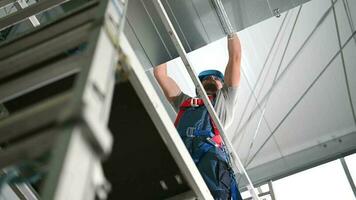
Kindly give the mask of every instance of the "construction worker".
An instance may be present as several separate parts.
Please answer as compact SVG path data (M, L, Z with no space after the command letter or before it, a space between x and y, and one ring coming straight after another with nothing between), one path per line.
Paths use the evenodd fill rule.
M228 158L226 153L222 147L222 141L219 132L211 118L202 100L198 97L192 98L182 92L174 80L167 75L167 64L165 63L154 68L154 75L163 90L166 97L171 103L178 113L175 124L180 135L209 189L215 199L224 200L229 199L242 200L241 196L238 190L235 177L228 162ZM232 120L234 105L236 101L237 91L240 80L241 48L239 39L236 33L228 35L228 45L229 59L224 76L219 70L208 70L201 72L198 76L213 105L220 120L224 126Z

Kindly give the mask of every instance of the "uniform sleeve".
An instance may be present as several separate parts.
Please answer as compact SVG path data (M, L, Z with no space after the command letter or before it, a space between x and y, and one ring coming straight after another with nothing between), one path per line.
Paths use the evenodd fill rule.
M217 99L215 106L215 108L220 119L222 123L225 127L229 126L231 124L234 117L234 112L236 109L235 104L236 106L238 88L236 87L230 87L224 84L223 88L221 90L220 94L218 94Z
M232 109L236 103L237 99L238 87L231 87L225 84L224 85L222 89L223 95L224 95L227 106Z
M176 112L180 111L179 110L180 105L187 99L190 98L190 97L182 92L171 102L171 104Z

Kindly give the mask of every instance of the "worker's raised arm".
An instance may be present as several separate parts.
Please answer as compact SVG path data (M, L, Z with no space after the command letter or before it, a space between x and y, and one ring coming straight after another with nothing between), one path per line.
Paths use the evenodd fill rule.
M168 76L167 71L167 64L165 63L160 65L159 65L154 68L154 75L156 79L161 87L166 97L170 102L174 100L181 92L180 88L178 86L174 80Z
M240 41L237 35L237 33L233 33L228 35L228 44L229 60L225 71L224 80L227 85L232 87L236 87L239 86L240 78L241 55L241 46Z

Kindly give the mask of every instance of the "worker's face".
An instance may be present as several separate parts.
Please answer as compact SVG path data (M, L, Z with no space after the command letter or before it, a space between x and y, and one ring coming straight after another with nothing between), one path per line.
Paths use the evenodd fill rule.
M208 94L214 94L219 90L221 89L223 85L219 78L215 76L208 76L202 80L202 84L204 88Z

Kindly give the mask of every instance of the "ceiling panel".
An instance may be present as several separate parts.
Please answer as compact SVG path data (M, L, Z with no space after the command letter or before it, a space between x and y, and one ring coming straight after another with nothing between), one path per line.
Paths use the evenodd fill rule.
M166 0L162 1L169 16L187 52L194 50L202 46L202 44L206 44L209 42L207 37L207 33L203 26L200 16L196 11L196 8L192 1L182 1ZM150 13L156 12L152 4L151 5L153 8ZM164 32L164 29L161 31Z
M224 32L217 16L214 12L209 12L214 9L213 8L211 1L192 0L192 3L200 19L204 29L205 29L207 37L207 39L205 42L209 43L216 40L220 38L224 35Z
M240 0L236 1L230 0L222 0L225 9L233 27L237 30L241 30L244 28L248 27L261 21L272 16L273 16L271 11L266 0Z
M354 0L343 0L343 2L345 2L347 8L349 12L348 12L352 19L353 28L354 27L356 27L356 1Z
M257 132L257 134L256 132L259 121L261 116L261 112L257 112L259 113L253 118L251 120L244 131L240 132L241 136L233 143L242 159L243 160L244 160L249 156L257 151L258 148L263 142L270 134L270 131L268 125L264 122L266 121L262 120L259 128ZM256 134L255 140L254 141L255 132ZM252 149L251 147L251 143L253 143Z
M326 30L319 30L323 27L325 29L333 29L333 26L330 26L330 24L333 25L333 19L331 15L332 13L331 9L329 9L331 5L330 1L320 0L313 0L302 6L299 16L297 17L296 12L295 17L291 22L291 26L296 22L295 28L289 45L282 63L282 67L279 74L281 74L287 66L287 64L291 62L293 58L301 47L305 41L307 41L306 45L307 45L317 37L315 33L313 35L312 32L316 27L316 32L323 32ZM331 35L332 39L336 38L336 32L333 31L328 34ZM327 13L327 18L322 19L325 13ZM310 34L313 36L308 40L307 39ZM281 57L275 59L279 62ZM295 12L299 9L298 8L294 8ZM318 24L320 22L322 23L319 27ZM286 45L283 45L283 51ZM324 19L321 21L319 20Z
M353 103L354 109L356 109L356 58L355 54L356 50L356 36L355 38L354 36L355 40L351 40L345 47L343 52L344 52L345 63L346 67L347 74L349 87L350 87L351 98Z
M213 41L225 36L223 30L212 5L211 1L201 0L189 0L185 1L167 0L161 0L187 52L197 49ZM134 37L140 42L138 47L136 41L132 43L134 50L143 48L150 61L144 65L156 65L173 59L177 57L176 52L154 7L152 2L141 0L130 0L127 13L127 19L132 29L131 33L125 31L126 35L134 33ZM238 31L255 24L272 16L271 8L268 4L268 0L223 0L222 2L234 28ZM305 2L307 0L283 1L279 2L281 12Z
M271 126L274 128L302 94L304 93L309 86L317 77L328 63L330 59L338 50L338 43L337 43L335 27L333 25L333 17L330 15L315 33L312 39L295 60L295 62L290 66L288 71L279 81L275 87L271 95L266 108L266 115ZM317 101L320 99L314 99Z
M340 55L325 71L306 95L290 113L275 133L275 142L273 137L266 143L248 167L251 171L253 180L257 181L269 176L265 180L275 177L287 175L327 161L343 154L346 149L355 149L351 138L350 144L344 144L344 139L353 136L356 130L348 94ZM298 101L298 100L322 71L339 49L333 13L331 9L328 15L287 70L278 83L268 103L266 115L267 120L274 129ZM331 5L329 1L315 0L304 5L283 62L282 69L286 68L286 64L290 61L326 11ZM355 55L356 49L356 40L351 40L344 51L347 73L353 105L356 103L356 59ZM269 74L262 75L267 79L266 83L260 82L264 95L272 84L273 78L279 63L296 14L295 9L282 36L278 41L282 43L276 48L276 56L271 64L272 68ZM341 37L344 42L351 34L351 29L346 17L343 1L339 0L336 7ZM247 151L255 130L251 127L253 123L256 129L259 110L243 131L245 135L243 141L234 142L241 147L239 151L245 159L246 155L242 154ZM262 144L265 140L265 132L258 136L256 143ZM256 41L255 46L263 45L263 43ZM263 175L267 170L270 175ZM256 61L252 59L248 61L252 63ZM263 22L255 26L262 26ZM264 31L271 31L266 27ZM251 35L256 33L245 32ZM249 27L248 32L253 30Z
M244 112L246 108L245 106L246 106L248 99L251 93L251 91L249 87L240 87L238 93L236 108L234 112L234 119L231 125L228 129L228 132L232 133L233 134L231 137L230 137L234 143L240 136L240 134L234 134L233 133L236 133L236 131L240 123L241 123L242 115ZM249 84L246 79L244 75L243 77L242 75L240 84L247 85ZM251 100L254 102L255 102L252 98Z
M146 70L150 68L151 64L143 47L137 39L137 37L135 37L135 34L130 24L127 20L124 26L125 28L126 36L130 41L131 45L136 46L135 53L141 62L142 65L145 69Z
M278 148L279 148L278 144L274 138L275 137L271 137L271 139L267 141L262 150L257 154L256 155L248 166L245 165L246 168L249 169L253 168L257 166L262 165L269 162L283 157ZM288 163L286 162L284 162L282 167L286 168L288 167ZM252 155L251 153L250 160L254 154L255 156L255 153L253 153ZM260 145L255 145L258 147L260 147Z
M261 71L267 58L268 54L274 43L277 34L286 14L284 12L280 18L271 18L265 21L257 26L253 26L249 27L243 31L241 31L239 36L243 47L245 45L242 63L243 71L245 72L248 79L252 86L255 84L258 78L258 75ZM267 29L270 31L263 31Z
M355 126L348 99L342 67L341 59L339 56L330 66L319 80L293 111L276 132L275 135L278 143L279 143L284 154L290 154L332 139L350 133L355 130Z
M336 17L340 35L341 43L342 44L344 44L348 38L352 33L353 26L352 21L352 20L348 18L348 14L347 12L348 10L347 5L345 0L338 0L335 5L335 9Z
M137 38L137 41L139 41L140 46L135 46L138 44L130 40L131 45L134 47L134 50L143 48L145 53L149 59L151 63L145 63L146 61L139 60L146 65L151 65L153 60L156 62L163 62L165 59L162 58L168 58L172 59L171 55L175 52L171 52L170 50L173 45L169 40L164 41L163 38L168 38L164 32L158 32L158 29L160 21L154 22L152 16L153 14L149 13L146 6L141 1L137 0L133 0L128 3L127 20L130 25L131 31L129 33L125 27L125 34L130 36L127 38ZM143 39L141 38L150 38L148 39Z
M260 79L256 88L256 95L259 99L269 90L276 75L278 69L281 64L281 58L282 56L291 32L292 31L293 23L298 12L299 8L294 8L296 9L290 10L290 11L286 17L286 19L285 23L281 28L280 34L279 34L275 45L269 57L268 58L268 62L266 63L266 67L262 74ZM265 34L262 30L260 34ZM268 30L267 26L264 30Z
M240 32L240 39L244 48L242 60L243 83L239 84L247 87L241 87L242 90L249 90L249 93L240 93L240 97L238 103L239 106L236 118L237 118L238 124L245 124L252 110L257 106L255 100L258 96L259 86L263 83L266 73L269 73L271 67L270 60L274 57L275 51L280 43L279 38L284 34L284 29L280 30L279 37L275 40L286 13L282 13L282 17L269 19L255 26L252 26ZM285 24L289 23L287 18L284 23ZM249 82L244 82L246 78ZM241 126L237 127L240 131ZM271 49L272 51L269 56L268 56ZM254 93L250 92L254 89ZM260 83L256 86L254 85Z

